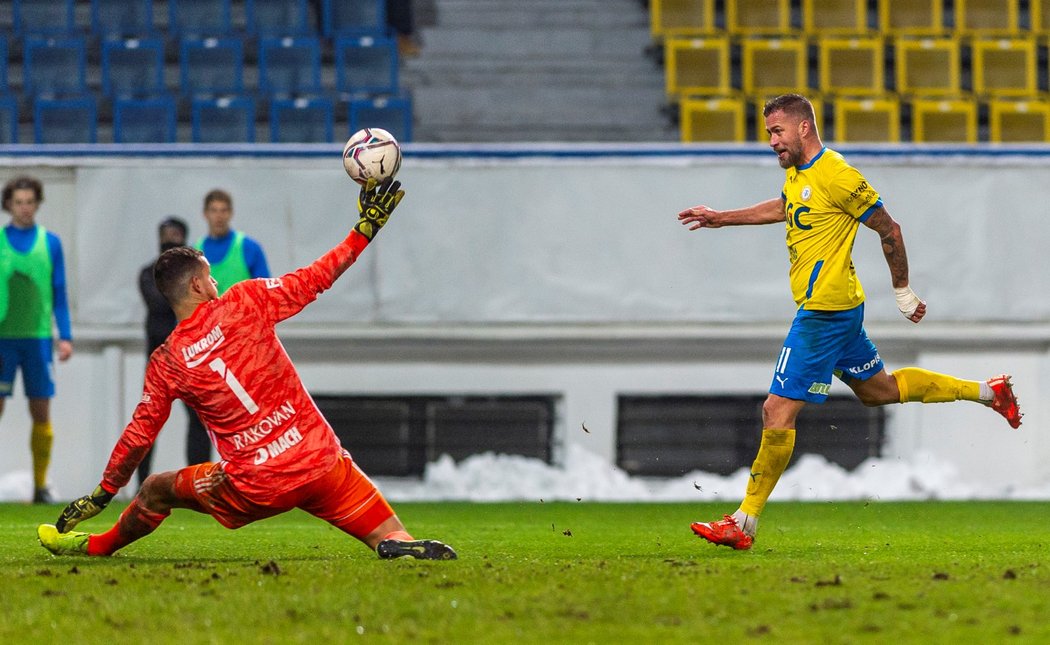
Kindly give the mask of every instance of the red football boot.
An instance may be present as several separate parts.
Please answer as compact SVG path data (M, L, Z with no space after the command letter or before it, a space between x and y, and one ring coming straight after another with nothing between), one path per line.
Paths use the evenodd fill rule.
M711 522L698 522L691 524L692 531L697 535L716 545L725 545L737 550L749 550L753 543L753 538L744 533L734 518L730 515L725 515L723 520Z
M1021 424L1022 413L1020 412L1018 402L1012 390L1011 375L1002 374L991 378L987 382L994 394L994 398L988 405L1004 417L1012 428L1018 428Z

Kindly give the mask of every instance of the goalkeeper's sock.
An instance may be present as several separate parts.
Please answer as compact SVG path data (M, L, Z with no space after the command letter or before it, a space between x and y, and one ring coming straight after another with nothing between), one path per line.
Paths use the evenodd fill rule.
M387 540L408 541L414 541L415 538L405 531L394 531L382 537L381 541Z
M46 487L47 472L49 467L53 440L53 429L50 421L46 422L33 422L31 430L31 439L30 443L32 458L33 476L35 489L39 490Z
M777 482L786 469L792 455L796 432L795 428L764 428L758 453L752 465L745 497L738 511L753 519L752 527L757 527L757 520ZM737 522L746 533L747 522L737 518Z
M959 379L951 376L913 367L909 367L896 370L892 374L898 386L901 403L911 402L934 403L962 400L975 401L990 401L994 396L987 384L983 384L988 391L983 393L981 382Z
M121 548L151 533L170 515L170 511L166 513L155 513L147 510L139 504L138 499L134 499L123 512L118 520L109 531L99 534L92 534L89 538L87 550L88 555L111 555Z

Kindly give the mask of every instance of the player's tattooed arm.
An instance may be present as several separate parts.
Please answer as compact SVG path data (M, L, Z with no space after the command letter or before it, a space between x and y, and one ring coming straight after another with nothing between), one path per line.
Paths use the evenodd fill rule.
M907 287L909 283L909 271L906 251L900 227L883 206L879 206L869 217L865 222L865 225L879 234L883 252L889 267L892 283L895 288Z
M879 206L864 223L880 235L883 252L889 268L898 308L905 317L915 323L921 321L926 312L926 305L909 286L909 270L907 256L900 227L883 206Z

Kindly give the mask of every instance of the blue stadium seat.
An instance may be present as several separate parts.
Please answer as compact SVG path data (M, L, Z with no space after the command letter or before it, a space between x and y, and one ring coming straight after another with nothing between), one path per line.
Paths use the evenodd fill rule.
M272 95L286 95L307 94L320 91L320 69L321 51L319 39L312 37L303 37L295 38L266 38L259 41L258 49L259 89Z
M332 101L325 97L313 97L315 98L281 99L272 101L270 107L270 119L271 141L275 143L329 143L333 141L334 133L334 113Z
M192 100L192 142L197 143L255 143L255 101L247 97L226 97L217 99L206 99L200 98Z
M0 34L0 91L5 91L8 87L8 41L6 37Z
M183 94L189 96L210 96L241 93L243 86L243 42L238 38L216 39L209 38L204 40L188 39L182 41L180 51L180 89Z
M168 29L171 34L181 38L200 38L232 35L231 0L168 0L169 12L169 18Z
M12 26L15 34L25 37L32 36L50 36L57 37L71 35L76 31L74 7L74 0L13 0L12 9Z
M399 142L404 143L412 141L412 128L413 118L412 107L410 99L403 97L386 98L356 99L349 102L348 107L349 135L364 127L377 127L389 131Z
M114 101L113 124L114 143L174 143L176 139L176 102L169 96L156 96L148 99L121 98Z
M338 91L347 95L394 94L398 93L398 50L395 42L387 38L378 38L366 36L357 38L340 38L335 41L334 55L337 79L336 83Z
M246 0L245 8L247 33L259 37L272 37L310 35L315 34L314 29L310 26L307 0Z
M6 94L0 94L0 144L13 144L18 142L18 101L15 96Z
M322 22L324 35L329 38L349 37L369 35L374 36L382 36L387 33L385 0L323 0L322 7Z
M68 38L28 39L24 46L24 65L23 84L24 92L30 96L64 96L84 94L87 90L86 81L86 52L84 40L80 37L66 37Z
M97 143L97 107L94 97L84 96L76 98L60 99L38 98L34 104L34 143Z
M153 19L153 5L152 0L91 0L91 29L93 34L104 40L134 38L148 38L154 34Z
M106 41L102 45L102 88L107 97L143 97L157 94L164 90L164 43L158 39L131 39Z

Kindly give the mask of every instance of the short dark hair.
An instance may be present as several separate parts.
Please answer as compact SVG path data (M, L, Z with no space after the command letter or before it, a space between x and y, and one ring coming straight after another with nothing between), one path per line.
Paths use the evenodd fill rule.
M203 253L199 250L192 247L177 247L163 252L154 264L153 272L155 283L158 289L172 306L184 298L188 291L190 279L202 266Z
M763 116L767 117L772 113L778 111L782 111L787 114L794 116L802 120L807 120L815 125L815 113L811 102L806 98L799 94L785 94L774 98L765 103L763 110Z
M0 203L5 211L9 211L9 203L13 196L15 190L29 189L33 191L35 200L39 205L43 200L43 187L42 182L35 178L27 175L23 175L10 179L4 186L0 195Z
M169 216L160 222L158 229L158 234L163 233L165 228L174 228L180 231L183 238L187 237L188 231L188 225L181 219L174 216Z
M227 191L220 189L214 189L205 194L203 206L205 210L212 201L220 201L225 202L232 210L233 204L232 196Z

